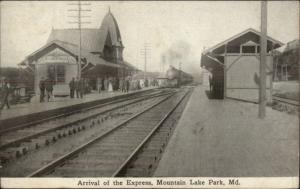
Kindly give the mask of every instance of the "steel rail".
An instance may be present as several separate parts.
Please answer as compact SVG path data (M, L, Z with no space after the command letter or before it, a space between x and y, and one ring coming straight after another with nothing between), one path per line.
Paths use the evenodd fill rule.
M83 108L79 110L75 110L70 112L64 113L57 115L49 117L35 121L33 121L19 125L14 126L7 129L0 130L0 135L1 135L8 132L28 127L42 123L47 121L51 121L51 120L67 116L82 112L83 111L104 107L109 105L117 103L122 102L133 99L138 97L142 97L147 96L152 94L147 94L139 96L139 94L133 94L134 97L132 97L132 96L119 99L101 104L96 105L91 107ZM161 89L160 93L164 92ZM154 92L156 91L158 90L154 90Z
M120 175L122 173L129 163L138 153L142 148L151 138L154 134L162 125L168 118L176 109L181 103L190 91L189 91L184 94L184 95L176 104L163 118L151 131L144 139L134 150L130 155L122 164L112 175L112 177L116 177Z
M294 100L286 98L285 98L278 96L273 95L273 101L276 101L291 105L296 106L300 106L299 101Z
M89 119L93 117L98 116L123 107L126 106L139 102L153 98L154 98L171 94L174 92L167 92L169 93L165 93L153 95L146 95L132 102L125 104L120 105L108 110L105 110L86 117L82 119L78 120L65 124L48 129L44 130L40 132L29 135L18 139L10 142L8 142L0 146L0 150L10 146L13 145L20 143L23 141L31 139L35 137L37 137L49 132L51 132L62 128L67 127ZM122 100L121 102L123 102ZM100 106L99 108L101 108Z
M41 168L26 176L27 177L37 177L47 173L54 169L56 167L62 164L71 157L76 154L77 154L96 142L113 133L116 129L120 128L132 120L150 110L168 99L173 96L176 92L173 92L175 93L169 95L156 103L152 105L146 109L132 116L126 120L118 124L109 130L105 132L99 136L89 141L70 152L54 160Z

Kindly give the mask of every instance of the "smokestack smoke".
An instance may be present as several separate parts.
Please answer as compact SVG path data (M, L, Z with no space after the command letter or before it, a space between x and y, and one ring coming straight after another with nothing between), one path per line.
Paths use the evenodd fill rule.
M190 44L184 41L178 41L174 43L173 43L170 48L161 54L161 63L170 65L177 66L179 62L182 62L184 64L188 58L190 54L191 49Z

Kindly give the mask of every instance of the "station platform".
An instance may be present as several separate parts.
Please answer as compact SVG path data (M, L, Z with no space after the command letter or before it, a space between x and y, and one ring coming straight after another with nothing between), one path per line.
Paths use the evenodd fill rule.
M95 92L88 94L84 95L82 99L81 98L59 97L55 98L48 102L39 102L39 96L34 96L30 103L19 104L17 105L13 105L8 109L2 109L0 116L0 131L5 128L12 124L20 124L16 122L21 122L22 119L27 121L32 118L39 116L43 116L46 114L45 116L50 116L49 113L54 115L58 113L65 112L69 111L69 109L83 108L83 105L88 106L95 102L96 104L101 102L105 102L109 100L117 99L125 95L129 96L132 94L143 92L150 90L155 89L154 87L147 87L149 88L144 88L140 90L132 91L127 92L129 93L123 93L119 91L109 92L105 92L99 93Z
M156 170L154 176L159 177L264 177L299 176L299 170L298 154L299 150L299 121L297 115L290 115L284 112L280 112L267 107L266 117L263 119L258 119L258 105L229 99L223 100L218 100L208 99L206 93L209 89L204 86L197 86L194 90L178 124L168 144Z

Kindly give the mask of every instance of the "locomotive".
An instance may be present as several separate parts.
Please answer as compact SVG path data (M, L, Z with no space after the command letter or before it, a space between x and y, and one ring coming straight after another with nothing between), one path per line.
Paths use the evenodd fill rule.
M169 66L171 67L167 70L166 75L169 88L170 87L179 87L179 86L187 84L193 82L193 77L189 74L177 69L172 66Z

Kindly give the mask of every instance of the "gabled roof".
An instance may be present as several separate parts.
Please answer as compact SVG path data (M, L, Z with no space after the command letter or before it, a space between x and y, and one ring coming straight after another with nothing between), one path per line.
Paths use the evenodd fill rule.
M86 49L90 52L97 52L99 53L104 52L103 51L108 34L111 37L112 45L116 46L123 47L120 31L116 20L111 12L109 11L106 15L103 20L100 28L99 29L95 28L91 29L81 29L81 37L82 49ZM52 30L49 37L47 41L47 43L54 41L63 41L74 44L79 45L79 30L77 29L52 29Z
M250 33L256 35L258 37L260 37L261 33L255 29L249 28L242 32L233 36L226 40L217 44L210 48L205 50L203 53L205 54L213 51L221 47L230 42L234 41L234 40L244 36L245 35ZM268 42L270 42L275 45L275 48L277 48L283 45L283 43L268 36L267 37Z
M104 32L99 29L82 29L81 32L82 44L82 48L87 50L90 52L102 52L105 40L106 37L104 37L100 34ZM79 33L78 29L52 29L51 33L48 39L47 43L54 41L63 41L74 44L79 45Z
M72 56L77 57L79 49L77 45L70 43L62 41L55 40L49 43L48 43L36 51L26 57L26 59L19 64L22 65L26 65L29 63L34 59L36 59L40 56L42 56L38 54L41 53L48 48L52 46L56 46L71 54ZM81 50L82 58L83 59L85 59L87 64L91 64L95 66L98 65L111 67L122 68L128 65L117 64L109 62L103 59L97 55L95 55L91 53L84 49Z
M276 51L280 53L281 53L297 49L298 47L299 49L299 39L294 39L296 40L291 41L284 45L274 50Z

